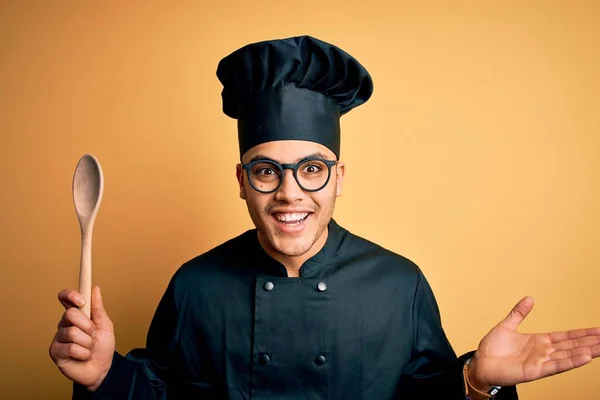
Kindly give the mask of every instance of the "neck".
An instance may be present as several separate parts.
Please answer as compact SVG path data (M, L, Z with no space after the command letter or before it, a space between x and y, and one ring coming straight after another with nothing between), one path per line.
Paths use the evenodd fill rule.
M304 263L315 255L324 247L328 237L329 229L327 226L317 240L316 240L308 251L298 256L290 256L279 252L272 248L264 239L259 232L259 242L267 254L274 259L282 264L286 268L288 277L299 277L301 268Z

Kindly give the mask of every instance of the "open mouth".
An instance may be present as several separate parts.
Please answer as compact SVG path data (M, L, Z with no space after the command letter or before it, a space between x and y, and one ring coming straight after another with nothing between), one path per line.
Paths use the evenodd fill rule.
M274 213L273 216L279 223L287 227L296 227L304 223L309 218L312 213L308 212L301 213Z

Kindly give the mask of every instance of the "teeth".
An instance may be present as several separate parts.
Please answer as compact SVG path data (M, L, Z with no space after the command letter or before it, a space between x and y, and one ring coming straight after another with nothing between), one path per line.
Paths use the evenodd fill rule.
M298 222L304 219L308 216L308 213L279 213L274 216L281 222Z

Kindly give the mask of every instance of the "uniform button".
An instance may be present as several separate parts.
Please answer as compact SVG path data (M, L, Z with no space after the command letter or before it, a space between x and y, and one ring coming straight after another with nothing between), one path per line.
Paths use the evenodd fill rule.
M270 282L266 282L263 286L265 291L270 291L274 288L274 284L273 283L269 281Z
M262 353L259 356L259 360L260 364L265 365L269 363L270 362L270 358L268 354Z
M315 358L314 362L317 366L321 366L325 364L326 360L324 356L320 355Z
M317 285L317 287L318 291L323 292L327 289L327 284L326 286L325 282L319 282Z

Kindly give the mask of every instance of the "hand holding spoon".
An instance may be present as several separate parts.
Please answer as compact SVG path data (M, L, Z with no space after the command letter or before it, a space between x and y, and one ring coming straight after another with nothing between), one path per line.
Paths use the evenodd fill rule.
M85 298L85 304L80 308L89 319L90 315L92 281L91 260L92 240L92 236L95 219L102 199L104 185L102 169L97 159L92 154L86 154L79 160L74 174L72 187L74 204L81 231L81 253L79 283L79 293Z

